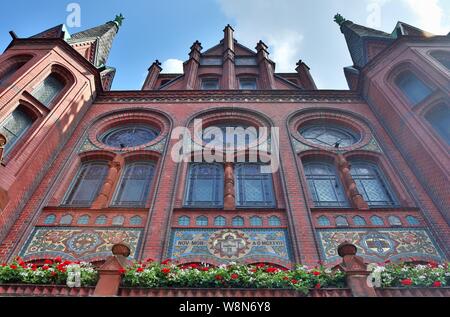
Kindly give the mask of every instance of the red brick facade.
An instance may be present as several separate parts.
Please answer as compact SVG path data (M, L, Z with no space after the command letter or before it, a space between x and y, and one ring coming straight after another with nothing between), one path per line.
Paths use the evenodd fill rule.
M428 111L438 104L449 106L450 70L429 54L437 49L450 55L450 36L423 37L410 35L363 44L367 52L365 65L355 67L357 77L347 78L355 89L349 91L317 90L306 63L299 61L296 73L277 74L265 43L259 42L255 52L239 44L233 37L233 29L227 25L221 43L203 52L200 42L195 42L184 66L184 74L161 74L160 62L153 63L141 91L109 91L111 73L104 74L105 69L95 64L94 46L102 43L85 43L80 35L66 41L61 37L14 38L5 53L0 56L0 78L17 62L25 63L0 85L0 124L21 104L36 120L3 159L0 166L0 260L7 261L20 254L27 260L39 260L57 255L71 259L78 258L101 262L106 256L106 247L121 241L131 244L135 259L153 258L159 260L178 254L180 262L207 262L215 265L226 262L223 258L198 251L177 249L178 237L203 234L199 241L206 241L217 232L233 229L252 237L252 243L272 241L268 236L285 234L282 243L287 252L271 247L257 248L256 244L242 260L249 263L264 262L287 267L300 263L311 265L321 261L331 264L339 262L335 247L345 241L356 244L367 261L396 260L448 260L450 256L450 201L448 145L425 118ZM185 207L189 163L175 163L170 154L178 141L169 137L176 126L192 128L193 120L202 118L204 125L236 123L258 127L279 127L280 169L272 175L275 206L263 208L239 208L235 206L234 180L231 175L225 186L225 206L221 209ZM303 164L324 159L332 163L350 205L343 208L315 206ZM154 161L154 173L145 206L112 207L112 202L126 163L141 160ZM352 163L358 160L371 162L381 170L397 203L392 206L370 207L358 189L350 171ZM65 199L83 163L97 160L108 161L108 172L100 191L91 206L78 207L65 205ZM303 126L322 122L351 129L361 137L354 145L337 148L319 145L306 139L298 132ZM98 137L113 128L133 124L148 124L159 131L158 137L143 146L119 149L103 144ZM413 72L432 89L432 93L413 108L396 85L395 77L405 70ZM58 73L65 85L50 105L43 105L32 93L50 73ZM83 249L71 236L83 234L104 240L94 242L91 249ZM108 22L108 31L99 35L102 40L112 41L119 28L118 23ZM256 78L256 90L239 90L240 81L247 78ZM218 87L214 90L201 90L204 78L217 78ZM208 218L207 225L198 225L194 220L201 216ZM180 216L190 217L189 225L179 225ZM255 227L251 222L251 217L260 217L262 224ZM243 217L243 225L233 226L234 217ZM214 225L214 219L225 217L225 225ZM351 27L347 21L341 25L344 35ZM61 219L68 215L72 217L69 224ZM235 174L235 166L229 166L228 173ZM270 223L270 217L277 217L279 223ZM45 221L49 215L55 215L53 221ZM95 221L105 215L105 221ZM392 222L396 216L401 223ZM339 223L345 217L347 224Z

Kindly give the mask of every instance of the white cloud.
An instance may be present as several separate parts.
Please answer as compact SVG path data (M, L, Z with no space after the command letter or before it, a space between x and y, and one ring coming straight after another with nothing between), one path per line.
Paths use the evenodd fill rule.
M433 33L440 34L447 34L450 30L450 24L443 19L445 18L444 11L439 0L403 0L409 7L411 11L415 14L418 19L417 26Z
M168 59L162 63L162 73L183 73L183 61L176 59Z

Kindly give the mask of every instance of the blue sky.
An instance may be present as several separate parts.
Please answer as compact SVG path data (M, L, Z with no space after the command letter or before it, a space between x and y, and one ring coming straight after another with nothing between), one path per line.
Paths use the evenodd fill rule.
M69 3L79 3L81 10L81 28L68 28L71 34L103 23L114 18L115 14L122 13L126 18L113 47L108 64L118 69L113 88L117 90L140 90L150 64L156 59L162 60L165 73L180 71L181 62L186 59L191 45L196 40L200 41L205 50L219 42L225 25L229 23L235 28L237 41L253 49L260 38L269 45L270 56L277 64L277 71L287 72L294 71L295 63L302 58L309 66L320 89L347 89L342 67L352 64L343 37L333 19L334 14L338 12L354 22L391 32L398 20L417 26L438 34L447 34L450 30L450 1L446 0L244 0L169 0L162 1L136 0L80 0L76 1L54 0L31 1L27 0L17 0L2 3L2 11L7 12L0 21L0 49L5 49L11 39L7 31L14 30L20 38L30 36L53 26L66 22L69 13L66 9Z

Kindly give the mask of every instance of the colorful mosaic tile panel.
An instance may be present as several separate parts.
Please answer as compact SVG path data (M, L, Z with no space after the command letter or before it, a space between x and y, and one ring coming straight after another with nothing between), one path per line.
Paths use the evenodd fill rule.
M168 252L168 257L172 258L181 259L200 257L212 258L220 262L241 261L258 258L265 259L276 259L285 262L290 262L292 258L290 249L291 247L287 235L287 231L283 229L227 229L223 230L207 229L175 229L172 233L171 241Z
M356 245L358 249L358 254L371 263L382 262L389 260L393 261L402 259L405 260L412 258L442 261L444 257L439 249L426 230L422 229L382 229L378 230L370 229L365 230L339 229L324 229L318 231L318 239L321 246L322 258L328 263L341 260L337 252L337 247L343 242L350 242Z
M122 241L129 245L131 249L130 258L136 258L136 251L140 244L142 231L139 229L107 229L72 228L57 227L47 228L37 227L21 250L20 254L23 258L28 259L50 258L60 256L66 259L75 260L94 260L103 259L111 255L111 247L118 241Z

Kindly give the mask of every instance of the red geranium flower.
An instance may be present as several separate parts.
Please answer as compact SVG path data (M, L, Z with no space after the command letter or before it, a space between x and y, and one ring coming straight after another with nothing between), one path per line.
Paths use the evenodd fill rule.
M231 276L231 279L235 280L239 278L239 275L235 273L234 272Z
M57 274L57 272L53 271L51 272L51 276L56 276Z
M126 269L122 268L120 268L119 271L120 274L122 274L126 273Z
M199 270L206 272L209 271L209 267L203 267Z
M161 262L162 265L166 265L172 262L172 259L167 259Z
M16 270L17 268L17 266L13 264L11 264L10 267L11 269Z
M162 271L162 273L166 274L170 273L171 270L168 268L164 268L160 271Z
M51 265L53 264L53 261L48 259L47 258L44 262L44 264Z
M297 284L298 282L298 280L294 279L292 279L291 282L293 284Z
M316 289L320 289L321 288L321 284L319 283L318 282L315 286Z
M45 265L41 268L45 271L49 269L49 266L47 265Z
M31 268L33 270L31 271L36 271L37 269L37 267L34 263Z
M58 263L62 262L62 258L59 256L55 258L54 261L54 262Z
M321 275L321 273L317 271L313 271L313 273L311 273L315 276L317 276Z
M433 284L433 287L441 287L442 285L443 284L439 281L435 281Z
M439 265L435 262L429 262L429 266L432 268L437 268L438 266Z
M412 280L410 279L403 279L401 282L401 284L405 286L409 286L412 285Z
M223 280L223 277L221 275L217 275L216 274L215 279L219 281Z
M259 268L264 268L265 266L265 264L263 263L260 263L256 264L256 267Z
M286 276L282 278L284 279L283 280L287 281L288 279L289 281L289 277L287 276Z
M257 269L251 269L250 271L254 273L258 272L257 271Z
M139 267L136 271L136 272L140 272L139 273L144 271L145 270L141 267Z
M6 267L8 265L6 263L2 263L2 267Z
M148 263L154 262L154 259L150 258L148 258L144 261Z
M192 269L196 269L200 266L198 264L192 263L194 264L190 264L190 268Z
M269 273L277 273L278 271L278 269L276 268L270 267L266 269L266 272Z

